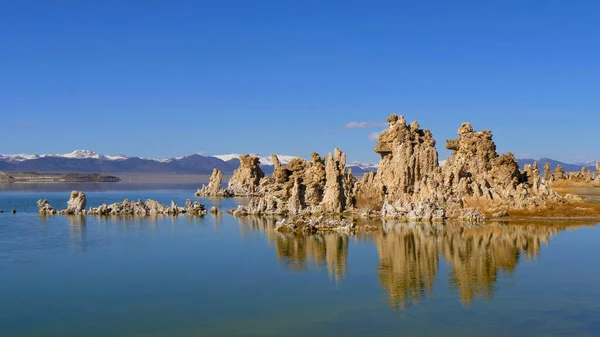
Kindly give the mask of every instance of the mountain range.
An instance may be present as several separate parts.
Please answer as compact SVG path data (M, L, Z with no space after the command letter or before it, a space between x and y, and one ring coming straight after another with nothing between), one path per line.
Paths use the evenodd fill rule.
M572 164L563 162L548 158L542 158L537 160L531 159L519 159L517 160L521 169L524 169L524 166L528 164L532 165L536 161L537 161L539 169L543 176L543 169L545 164L549 162L551 169L553 173L558 165L561 165L564 171L568 172L581 171L582 168L585 167L590 171L595 172L596 170L595 162L580 163Z
M66 173L106 173L117 174L121 173L148 174L210 174L215 167L225 174L231 174L239 165L239 154L234 154L207 156L197 154L169 159L152 159L137 157L130 157L123 155L104 155L88 150L77 150L66 154L48 154L36 155L26 154L6 155L0 154L0 171L15 172ZM348 165L356 175L361 175L366 172L376 170L376 164L354 162ZM260 157L261 167L266 174L272 173L274 169L272 158L258 155ZM280 162L285 165L295 157L286 155L278 155Z
M199 154L167 159L152 159L137 157L130 157L123 155L104 155L88 150L76 150L66 154L49 154L35 155L27 154L5 155L0 154L0 171L15 172L64 173L104 173L117 174L121 173L136 174L210 174L215 167L225 174L231 174L239 165L239 154L204 156ZM595 172L595 162L574 164L566 163L548 158L542 158L538 160L530 159L517 159L522 170L526 164L532 164L536 160L543 174L543 168L546 162L550 163L551 168L554 172L557 165L561 165L565 171L580 171L583 166ZM366 172L377 170L377 163L352 162L348 164L355 176L360 176ZM272 173L274 168L271 157L260 156L261 167L266 174ZM295 157L286 155L278 155L280 162L285 165Z

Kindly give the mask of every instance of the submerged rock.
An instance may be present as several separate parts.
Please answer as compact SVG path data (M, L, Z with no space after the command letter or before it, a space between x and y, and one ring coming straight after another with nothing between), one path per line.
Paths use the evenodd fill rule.
M304 233L308 234L320 232L345 232L368 231L372 231L377 229L377 226L368 225L358 226L350 219L327 219L322 216L318 217L310 217L298 216L300 217L285 218L275 223L275 231L282 233Z

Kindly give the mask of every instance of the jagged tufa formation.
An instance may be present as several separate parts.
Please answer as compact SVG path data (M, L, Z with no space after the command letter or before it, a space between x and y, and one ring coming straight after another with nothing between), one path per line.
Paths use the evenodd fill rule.
M368 193L372 199L378 193L377 199L382 200L381 212L384 217L405 217L417 220L443 220L446 216L445 211L439 203L444 200L443 191L440 187L441 173L438 162L438 155L435 147L436 143L430 131L420 129L417 121L407 124L403 116L393 115L388 117L389 128L381 133L375 151L381 156L378 172L372 176L363 177L359 185L356 200L366 199L361 196L362 193Z
M228 190L224 188L221 188L223 174L219 169L215 168L212 173L210 177L209 184L207 185L203 185L201 189L198 189L194 196L198 197L230 197L234 195Z
M346 156L340 149L335 149L334 153L329 155L326 162L316 153L312 153L310 162L300 158L293 159L286 166L282 166L276 155L271 155L275 166L273 176L260 179L259 186L255 188L254 197L248 206L239 206L238 209L231 211L236 215L261 214L275 214L279 215L300 214L341 213L351 208L353 204L352 197L352 187L355 181L350 172L346 171Z
M233 175L228 184L228 190L230 194L237 196L252 196L256 194L260 181L265 175L259 165L260 161L259 157L251 155L241 155L239 158L240 164L239 168L235 170Z
M540 176L537 164L521 173L513 154L509 153L502 155L498 154L490 131L485 130L476 132L470 123L463 123L459 129L457 139L447 141L446 148L453 151L443 167L439 167L435 142L429 130L421 130L417 121L407 125L402 116L391 115L388 119L390 127L381 134L375 150L381 155L379 170L373 177L366 177L361 181L356 198L360 200L360 194L365 191L379 190L383 195L382 216L413 220L437 221L446 218L455 218L478 221L485 218L485 213L495 216L505 216L510 209L534 208L546 205L546 201L565 202L564 198L549 189L546 183L540 181Z
M582 167L581 171L573 172L565 172L561 165L558 165L552 174L549 163L546 163L544 170L544 180L553 185L559 187L584 187L600 185L600 163L596 162L596 169L594 173L586 167Z
M349 211L359 211L398 219L433 222L451 218L480 222L488 216L498 217L507 216L512 209L527 210L538 209L552 203L564 203L578 198L572 196L562 197L550 189L546 179L542 180L537 163L521 172L513 153L498 155L491 131L474 131L471 123L463 123L458 130L458 138L447 141L446 148L453 152L442 168L439 164L436 143L430 131L421 129L417 121L407 124L403 116L392 114L387 119L389 128L380 134L375 150L381 157L378 171L367 173L359 182L346 170L346 155L337 148L324 162L318 154L313 153L311 162L297 158L284 167L274 155L275 170L272 177L259 178L259 174L250 175L250 167L258 166L258 160L248 156L243 160L237 172L248 172L242 180L239 175L230 181L230 186L244 186L254 197L248 206L241 206L232 212L236 215L257 214L304 214L341 213Z

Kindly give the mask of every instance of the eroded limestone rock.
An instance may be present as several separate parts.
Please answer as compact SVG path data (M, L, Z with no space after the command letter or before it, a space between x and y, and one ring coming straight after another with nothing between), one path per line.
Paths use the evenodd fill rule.
M346 156L340 149L336 148L333 155L330 152L326 161L326 166L325 170L326 178L323 200L321 204L325 212L334 213L341 213L345 211L349 205L347 204L348 194L346 191L348 187L348 180L346 176Z
M233 175L228 184L228 189L229 193L235 196L252 196L257 194L260 181L265 175L259 165L260 163L259 157L251 155L241 155L239 158L240 164L239 168L235 170Z
M352 187L356 181L346 169L346 161L345 154L337 148L332 155L330 154L326 163L317 153L312 153L310 162L304 159L298 158L293 159L286 166L281 166L276 155L271 156L276 166L272 177L266 177L261 180L255 196L247 206L241 206L229 212L235 215L254 215L265 214L276 215L299 214L320 214L325 212L340 213L352 208Z
M423 221L435 221L446 218L454 218L472 221L480 221L485 219L485 214L505 214L506 210L533 208L545 205L547 201L565 202L564 198L550 190L546 182L541 180L537 163L526 168L525 172L521 172L513 154L509 153L502 155L498 154L490 130L475 131L470 123L463 123L458 131L458 138L446 141L446 148L453 151L443 167L439 167L438 157L434 139L429 131L419 129L419 124L415 122L407 124L402 116L391 115L388 119L390 127L381 134L375 150L381 157L378 172L373 176L364 178L358 185L356 200L362 200L362 193L380 192L384 201L381 214L386 217Z
M45 199L43 200L38 200L37 204L38 208L38 211L40 215L49 215L56 214L57 212L50 204L47 199L46 201Z
M67 208L64 212L68 214L81 214L81 212L85 209L87 200L85 195L83 192L79 191L72 191L70 197L70 198L67 203Z
M373 231L377 229L377 226L367 225L358 226L353 220L345 218L343 219L328 219L322 216L316 217L297 216L299 217L285 218L276 222L275 227L275 231L282 233L301 233L310 234L320 232L338 232L353 233L359 231Z
M311 162L297 158L283 167L276 156L272 157L275 167L273 176L260 179L257 187L256 180L246 184L254 197L247 206L241 206L230 212L236 216L253 215L337 214L349 211L358 211L369 216L376 212L385 217L414 221L438 222L448 218L460 219L469 222L483 221L487 215L501 217L508 216L513 209L533 209L546 206L550 202L562 203L573 201L575 197L562 197L549 188L548 183L565 172L560 167L551 175L549 165L544 167L545 176L542 181L537 162L521 171L512 153L498 155L491 131L475 131L470 123L463 123L458 130L458 138L446 141L446 148L452 151L444 166L440 167L434 138L429 130L421 129L417 121L407 124L404 117L393 114L387 118L389 128L381 133L375 150L381 157L377 172L366 173L358 182L346 168L346 156L338 148L324 160L317 154L313 153ZM250 171L251 164L243 163L238 170ZM250 181L237 178L229 184L239 186L239 180ZM583 172L587 178L590 172Z
M544 165L544 180L549 183L551 183L553 180L553 175L551 169L550 163L548 162L547 161Z
M203 185L201 189L198 189L194 196L199 197L233 197L232 193L228 190L224 188L221 188L222 180L223 175L221 171L215 168L212 173L208 185Z
M46 215L54 214L77 215L122 215L141 216L164 215L173 215L186 214L198 216L203 216L207 214L207 210L205 209L204 205L197 201L186 200L186 207L181 207L172 201L170 206L164 205L154 200L149 199L144 202L142 200L134 201L130 201L126 199L122 202L113 203L109 205L103 204L98 207L91 208L87 210L83 208L85 204L85 194L82 192L73 191L69 200L69 208L57 212L46 200L40 200L37 202L39 214Z
M575 172L565 172L561 165L557 165L554 173L549 174L549 178L545 179L549 182L555 184L562 184L563 187L573 186L577 186L581 187L587 185L593 186L600 184L600 179L598 173L600 164L596 161L596 170L597 171L593 172L586 167L582 167L581 171Z

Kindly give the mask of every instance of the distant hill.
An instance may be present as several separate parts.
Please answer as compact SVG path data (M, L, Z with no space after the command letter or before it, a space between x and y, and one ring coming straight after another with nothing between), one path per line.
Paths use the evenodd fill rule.
M543 169L545 164L549 162L552 172L556 169L557 165L561 165L565 171L569 172L580 171L584 166L579 164L572 164L566 163L548 158L542 158L538 160L530 159L517 159L518 163L521 169L524 169L524 166L528 164L532 165L536 161L538 162L539 170L543 176ZM596 168L595 163L592 165L584 165L588 170L595 172Z
M145 174L211 174L214 168L221 170L224 174L229 175L239 166L238 154L232 154L209 156L197 154L175 158L165 159L152 159L136 157L130 157L123 155L104 155L88 150L77 150L66 154L48 154L36 155L26 154L6 155L0 154L0 171L12 172L65 173ZM542 158L538 160L530 159L518 159L519 166L522 170L526 164L532 164L537 161L542 175L544 165L548 161L553 172L557 165L561 165L565 171L580 171L583 166L587 167L590 171L595 172L595 162L580 164L570 164L548 158ZM377 170L377 164L371 163L352 162L346 166L352 169L354 176L360 178L364 173ZM261 167L266 174L272 174L274 167L270 157L258 155L261 162ZM277 155L283 166L296 157L286 155Z
M89 150L76 150L67 154L54 154L32 155L27 154L9 155L0 155L0 171L11 172L65 173L106 173L117 174L121 173L134 174L211 174L214 168L221 170L224 174L231 174L239 165L238 154L234 154L214 156L205 156L197 154L175 158L165 159L151 159L118 155L112 156L98 154ZM348 165L353 169L354 176L359 176L366 172L377 169L367 164L353 163ZM261 157L261 167L266 174L272 174L274 167L270 157ZM280 159L283 166L295 157L282 155Z

